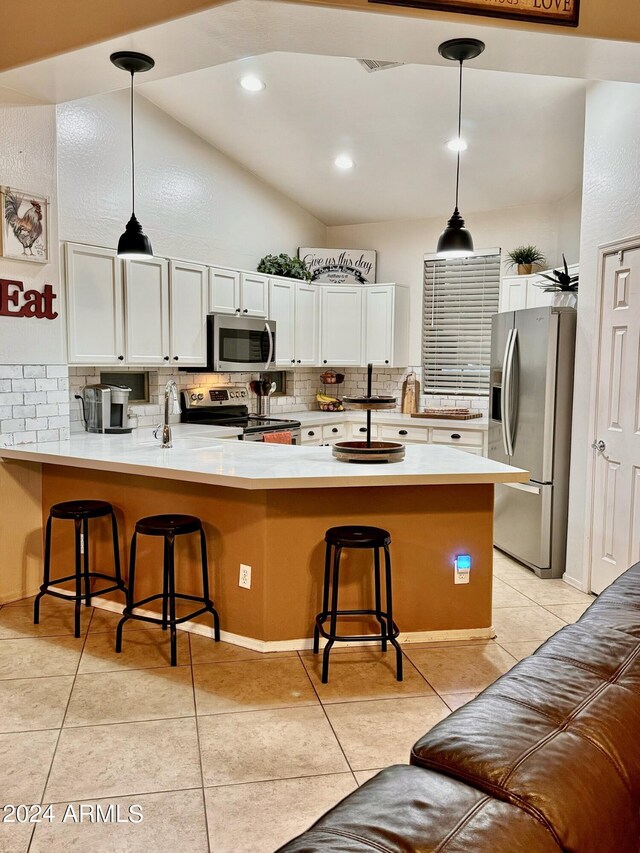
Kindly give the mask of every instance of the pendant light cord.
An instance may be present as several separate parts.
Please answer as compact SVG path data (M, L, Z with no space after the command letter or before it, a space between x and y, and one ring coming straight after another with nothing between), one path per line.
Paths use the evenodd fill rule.
M130 105L131 142L131 170L132 192L132 216L135 216L135 162L134 139L134 72L132 69L131 74Z
M458 210L459 202L460 167L461 159L460 143L461 139L462 98L463 86L463 60L460 59L459 92L458 128L458 145L457 160L456 183L456 196L455 209Z

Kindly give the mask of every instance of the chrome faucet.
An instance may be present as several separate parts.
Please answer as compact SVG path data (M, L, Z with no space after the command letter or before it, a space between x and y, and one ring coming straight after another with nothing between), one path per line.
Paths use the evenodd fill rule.
M170 415L176 415L181 413L181 409L176 382L170 379L166 384L164 392L164 422L157 427L154 431L154 437L158 439L160 430L162 430L162 437L161 448L172 448L172 437L171 426L169 420Z

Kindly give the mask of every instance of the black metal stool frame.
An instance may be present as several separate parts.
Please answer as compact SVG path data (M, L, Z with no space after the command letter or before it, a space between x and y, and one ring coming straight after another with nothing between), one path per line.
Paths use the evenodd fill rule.
M342 549L349 546L335 545L327 540L326 548L322 612L315 618L313 653L318 655L320 634L328 641L324 647L321 682L328 683L329 657L330 651L335 642L380 642L382 651L386 653L388 641L396 650L396 677L398 681L403 681L403 670L402 651L397 639L400 630L393 620L393 614L390 553L388 544L373 547L374 553L374 573L375 609L338 610L338 597L340 560ZM340 635L336 634L338 616L369 615L375 616L381 627L381 633L377 635ZM385 587L386 611L381 610L380 559L380 551L381 547L385 555ZM329 632L323 625L330 618ZM329 596L331 590L331 609L329 609Z
M114 576L99 572L91 571L89 565L89 517L82 517L82 515L70 516L69 520L74 520L75 560L75 574L50 580L52 523L54 517L50 512L46 525L45 540L44 573L43 583L34 601L34 624L40 624L40 600L47 595L75 602L74 625L74 637L80 638L80 606L83 600L87 607L91 606L92 597L120 589L127 596L127 589L122 579L121 572L117 521L112 507L110 511L96 517L103 517L108 514L111 518L114 556L115 585L96 591L91 590L90 579L95 578L114 580ZM75 594L65 594L49 588L51 584L58 584L75 579ZM84 594L81 588L84 579Z
M122 636L124 624L131 619L162 625L162 630L170 629L171 666L177 666L177 625L208 612L213 614L215 642L220 640L220 626L218 613L210 596L209 587L206 537L201 525L198 531L200 536L203 592L202 597L175 592L175 535L185 535L169 531L164 534L163 591L138 601L133 600L135 582L137 539L138 533L136 529L131 540L129 582L126 607L116 629L116 644L115 649L118 654L122 651ZM176 618L176 599L204 602L203 607L183 617ZM162 599L162 618L146 616L132 612L157 599Z

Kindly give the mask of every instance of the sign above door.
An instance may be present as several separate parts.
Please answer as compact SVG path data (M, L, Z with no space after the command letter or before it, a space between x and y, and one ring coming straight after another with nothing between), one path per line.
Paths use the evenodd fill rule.
M368 0L371 2L386 5L402 6L441 11L503 18L561 26L579 26L579 0Z

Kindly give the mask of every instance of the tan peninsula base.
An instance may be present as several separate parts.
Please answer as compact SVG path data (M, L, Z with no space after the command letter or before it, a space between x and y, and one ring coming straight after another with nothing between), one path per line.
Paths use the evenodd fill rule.
M392 533L394 616L405 641L491 636L493 484L274 490L254 491L44 464L42 468L43 515L54 502L83 498L104 499L116 506L120 527L122 567L128 567L128 547L136 520L149 514L176 512L198 515L204 522L209 550L209 569L216 607L220 611L223 638L264 650L304 647L312 635L315 615L320 609L324 561L324 532L329 527L342 524L366 524L384 527ZM343 551L339 607L346 609L373 607L372 558L370 552ZM139 535L135 598L140 599L161 590L162 541ZM179 537L176 555L178 591L198 593L200 569L197 536ZM54 522L53 576L67 574L73 563L72 523ZM104 518L91 522L91 558L94 568L105 571L111 563L109 528ZM473 560L469 585L454 585L454 558L460 553L470 554ZM238 587L240 563L252 566L252 584L250 590ZM357 633L363 625L343 624L346 633ZM208 625L207 616L197 620Z

